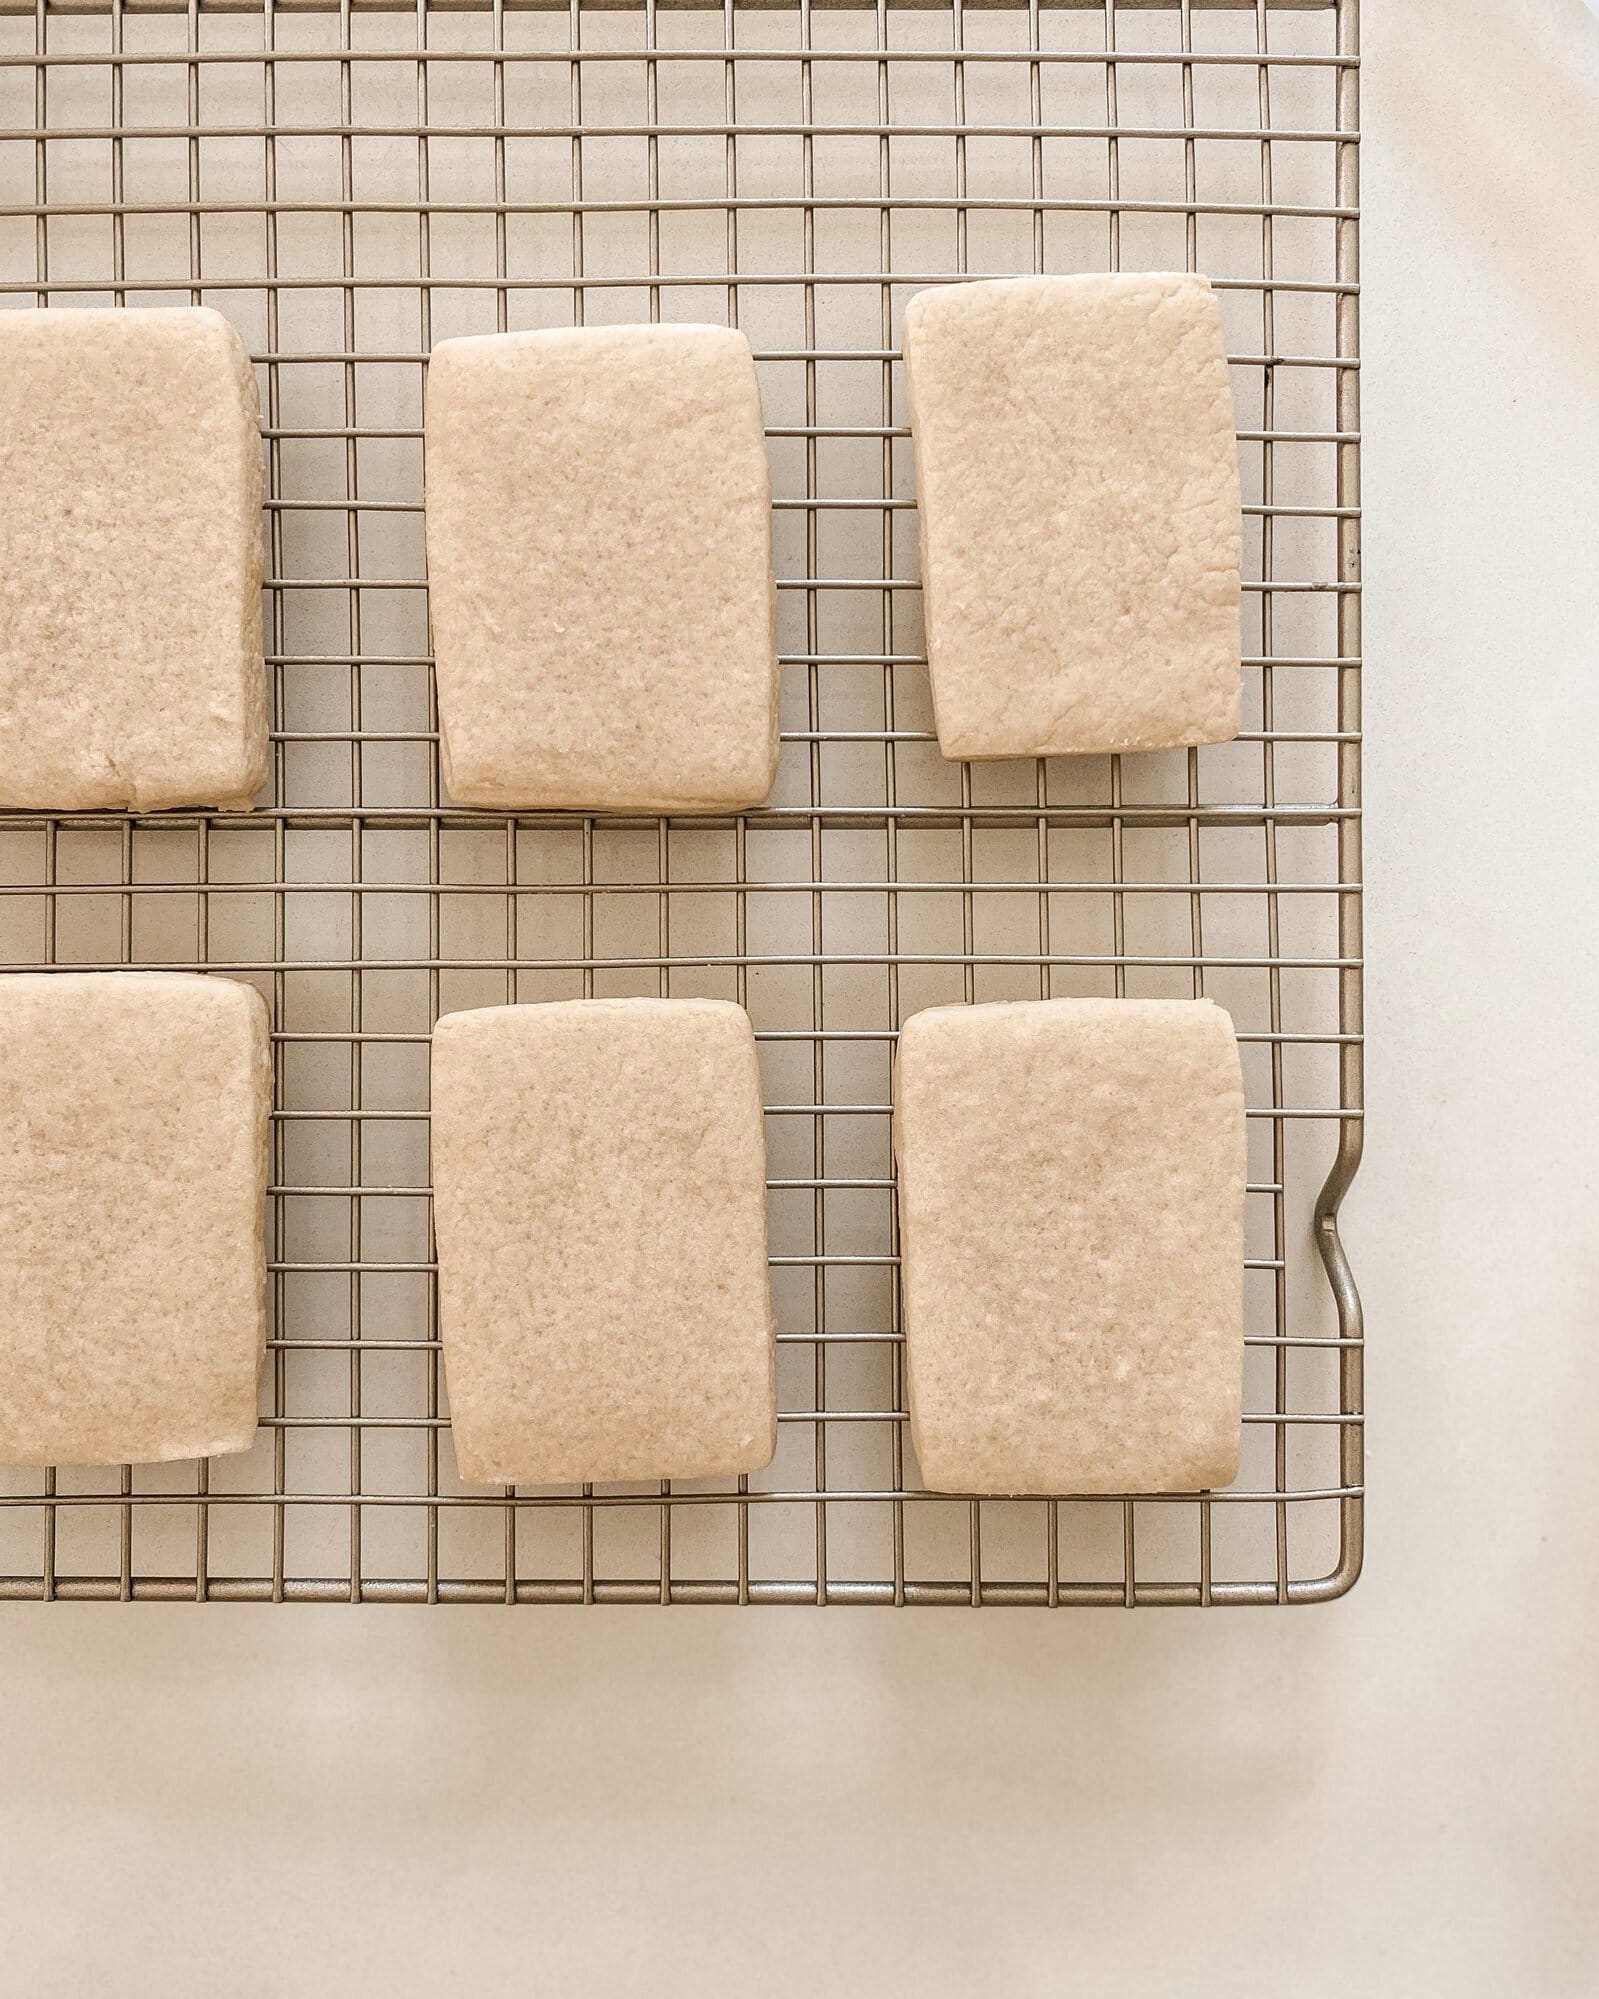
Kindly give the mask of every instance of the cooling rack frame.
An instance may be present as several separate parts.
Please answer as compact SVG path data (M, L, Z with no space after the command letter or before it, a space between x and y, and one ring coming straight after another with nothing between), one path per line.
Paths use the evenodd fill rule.
M1327 1601L1359 1575L1363 1500L1362 1319L1337 1220L1361 1144L1358 0L1071 0L1056 6L593 5L0 4L0 305L209 302L232 316L258 359L265 425L275 777L255 814L0 815L0 967L206 967L255 982L273 1006L277 1071L270 1346L256 1450L207 1464L0 1475L0 1599L1226 1605ZM1246 1471L1228 1493L1034 1501L937 1499L918 1491L904 1427L886 1073L896 1023L922 1003L1077 991L1211 993L1236 1012L1252 1104ZM771 420L784 682L784 769L770 807L731 819L661 821L464 812L440 793L420 551L420 392L426 352L452 331L649 316L729 319L751 334ZM783 1442L765 1478L638 1489L482 1492L454 1480L432 1296L426 1181L425 1033L453 1005L619 991L725 994L751 1006L767 1081ZM1240 744L1167 757L981 768L942 765L927 712L897 317L914 289L967 276L1174 264L1211 271L1228 312L1248 508L1248 725Z

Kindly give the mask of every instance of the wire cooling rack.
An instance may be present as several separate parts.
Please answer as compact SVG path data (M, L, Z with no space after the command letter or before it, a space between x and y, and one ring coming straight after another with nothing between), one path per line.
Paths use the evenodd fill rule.
M1356 5L805 6L317 9L0 4L0 307L207 302L231 317L258 360L270 477L267 641L275 686L273 787L253 815L0 816L0 962L13 967L209 966L255 983L273 1006L277 1063L270 1358L255 1449L200 1465L0 1474L0 1597L479 1602L1266 1603L1335 1597L1360 1567L1362 1389L1359 1308L1335 1227L1360 1137ZM905 1423L888 1116L891 1041L908 1012L962 998L1210 994L1240 1027L1250 1107L1245 1456L1237 1487L1210 1497L962 1501L919 1491ZM488 814L454 809L440 789L426 619L420 421L430 345L468 331L657 318L735 322L757 350L773 461L785 729L780 784L766 809L711 822ZM455 1479L434 1311L428 1192L427 1033L439 1012L482 1003L624 993L729 996L753 1014L765 1073L781 1417L777 1460L760 1478L639 1488L485 1491ZM961 276L1177 266L1214 276L1229 329L1246 501L1246 729L1236 744L1167 755L953 767L936 753L922 653L913 492L897 334L909 295Z

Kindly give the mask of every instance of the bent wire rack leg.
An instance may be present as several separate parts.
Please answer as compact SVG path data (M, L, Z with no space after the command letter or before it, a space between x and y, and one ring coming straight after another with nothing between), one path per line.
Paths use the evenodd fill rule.
M1361 1551L1363 1394L1359 1302L1336 1222L1361 1135L1358 0L1067 0L1061 5L468 5L71 8L0 0L0 307L208 302L230 315L258 358L266 438L274 787L254 815L0 815L0 966L203 967L254 981L273 1006L277 1075L269 1360L257 1448L207 1465L0 1474L0 1597L322 1601L1221 1605L1325 1600L1353 1583ZM888 1114L892 1039L906 1014L939 1001L1074 994L1212 995L1239 1023L1251 1106L1245 1468L1224 1494L1010 1502L921 1493L905 1427ZM440 790L421 536L420 404L431 344L463 331L654 318L736 322L755 346L770 429L784 687L782 776L767 808L716 822L466 813ZM766 1082L781 1411L779 1457L763 1477L632 1489L483 1492L454 1480L433 1293L427 1150L427 1037L437 1013L467 1004L637 992L736 997L755 1018ZM1177 266L1211 273L1228 319L1246 496L1247 728L1237 744L1169 756L954 768L936 754L922 657L914 505L896 337L913 291L970 275Z

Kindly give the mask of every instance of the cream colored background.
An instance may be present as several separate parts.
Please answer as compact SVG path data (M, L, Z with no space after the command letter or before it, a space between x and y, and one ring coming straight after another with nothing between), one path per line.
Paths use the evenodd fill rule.
M0 1989L40 1994L799 1993L1582 1995L1599 1956L1599 1504L1591 1469L1599 1374L1593 1319L1599 974L1592 943L1599 634L1599 25L1579 0L1368 0L1366 88L1370 996L1372 1145L1347 1218L1372 1328L1368 1574L1346 1603L1295 1613L506 1612L70 1606L0 1608Z

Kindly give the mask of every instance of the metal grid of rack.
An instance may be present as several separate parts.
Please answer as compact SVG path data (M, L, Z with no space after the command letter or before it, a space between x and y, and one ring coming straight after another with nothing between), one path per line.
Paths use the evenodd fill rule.
M1335 1222L1360 1139L1357 2L943 6L416 5L415 9L0 4L0 306L207 302L235 321L259 363L269 472L268 650L274 681L275 778L254 814L0 816L0 965L210 967L257 984L273 1008L277 1067L270 1348L256 1448L209 1464L0 1475L0 1597L509 1602L1268 1603L1335 1597L1359 1573L1362 1491L1360 1314ZM1215 997L1241 1030L1250 1107L1245 1457L1236 1487L1207 1497L965 1501L920 1492L905 1425L887 1106L896 1025L927 1003L1077 993ZM782 774L770 805L732 819L675 822L464 812L440 795L421 533L421 403L427 352L452 333L653 318L735 322L757 350L773 467L784 703ZM427 1034L439 1011L501 1001L632 993L735 997L755 1018L765 1076L781 1419L778 1457L764 1476L628 1489L471 1490L455 1479L434 1310L428 1201ZM1236 744L1171 755L960 767L937 756L922 660L913 491L896 333L909 294L963 276L1177 266L1209 271L1221 291L1234 366L1246 516L1246 729Z

